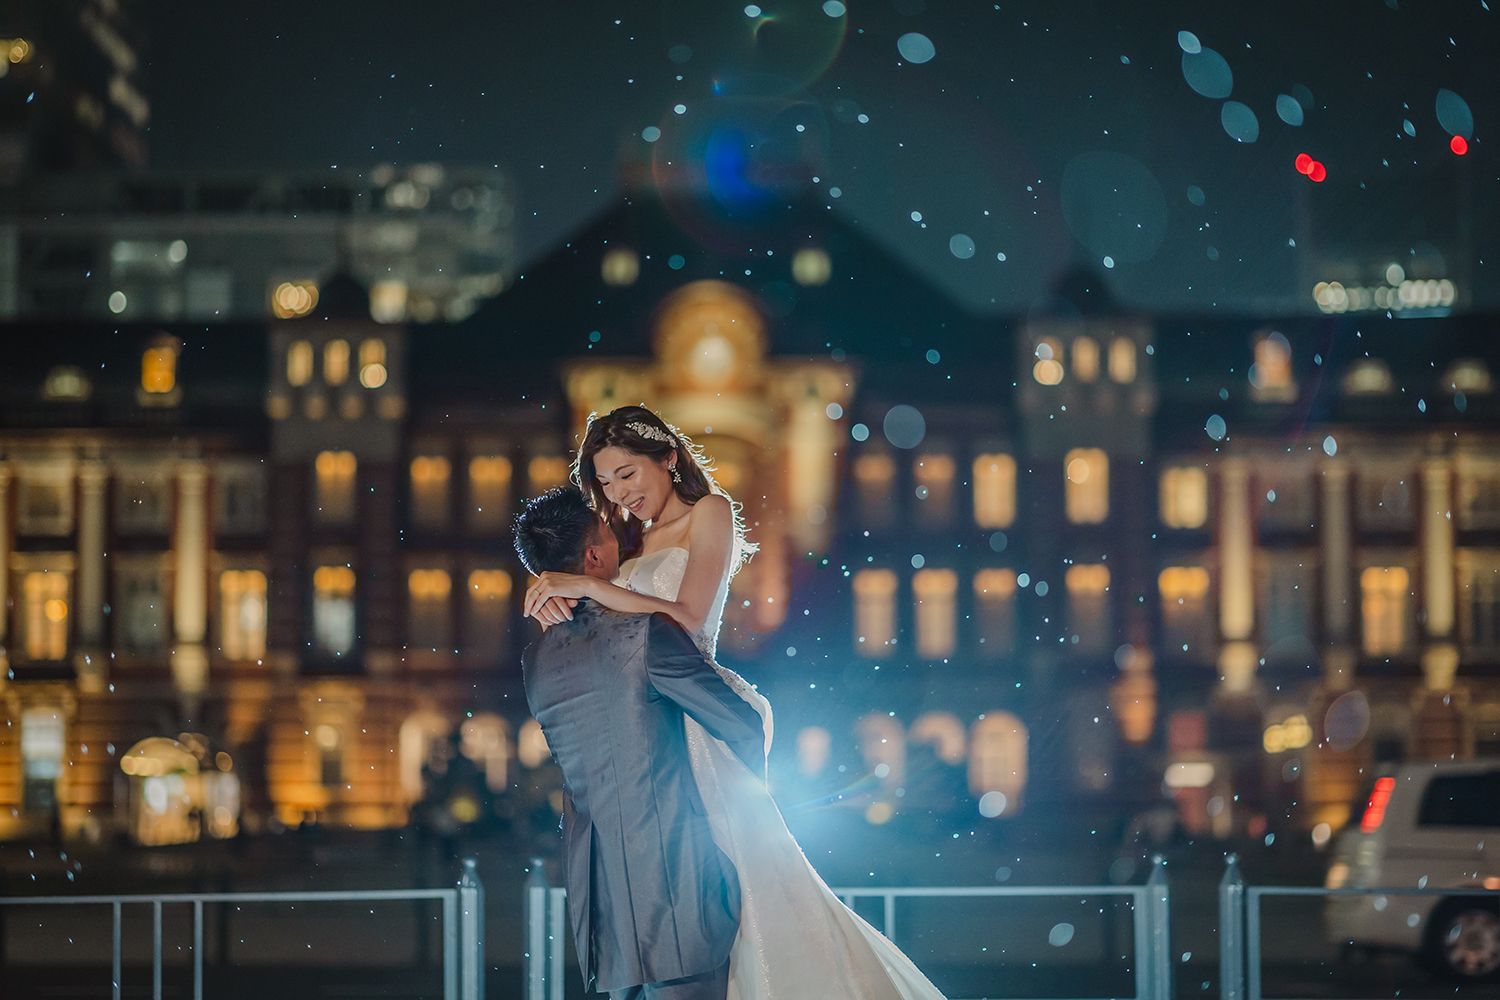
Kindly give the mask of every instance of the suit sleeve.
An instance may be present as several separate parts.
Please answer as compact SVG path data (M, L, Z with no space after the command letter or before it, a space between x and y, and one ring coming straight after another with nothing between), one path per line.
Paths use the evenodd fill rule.
M646 654L646 670L652 686L664 697L672 701L714 737L724 742L760 780L765 781L766 771L763 722L758 712L727 685L682 629L668 618L654 614L648 630Z

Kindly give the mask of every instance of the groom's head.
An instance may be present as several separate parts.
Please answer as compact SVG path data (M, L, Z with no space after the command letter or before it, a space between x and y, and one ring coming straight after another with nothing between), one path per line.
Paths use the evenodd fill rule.
M608 580L613 579L618 569L619 543L614 533L588 504L582 492L571 486L549 491L529 501L515 520L514 542L517 553L528 571L535 575L548 571L578 573Z

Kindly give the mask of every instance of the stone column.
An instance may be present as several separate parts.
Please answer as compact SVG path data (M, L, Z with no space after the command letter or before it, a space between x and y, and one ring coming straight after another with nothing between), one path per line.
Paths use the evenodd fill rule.
M107 680L107 659L102 653L107 644L103 607L105 599L106 491L108 472L105 464L97 460L86 460L79 465L80 503L78 533L78 565L76 585L76 633L79 650L74 662L80 688L83 692L96 694L104 691Z
M1449 760L1467 756L1465 734L1466 691L1454 682L1460 659L1453 641L1455 616L1454 539L1451 504L1451 465L1446 458L1431 458L1423 463L1421 474L1421 528L1424 628L1424 646L1422 655L1423 687L1414 697L1412 748L1414 757L1426 760Z
M1218 660L1218 667L1226 694L1242 694L1250 692L1257 664L1256 653L1252 640L1254 620L1254 528L1251 518L1249 494L1250 465L1244 458L1227 458L1220 467L1219 539L1220 578L1219 582L1221 647Z
M1423 594L1427 637L1430 641L1451 640L1454 626L1454 532L1451 507L1451 475L1449 461L1436 457L1424 462L1421 476L1422 496L1421 512L1422 522Z
M206 683L207 659L203 643L206 636L207 614L207 548L206 471L203 463L193 460L182 463L178 469L177 510L174 544L175 579L174 602L174 620L175 641L172 662L174 680L180 693L191 700L201 694Z
M8 672L9 668L7 648L9 615L7 610L9 602L10 562L11 549L9 505L11 474L9 463L0 459L0 691L4 690L8 682Z
M1352 538L1349 499L1349 473L1347 465L1341 459L1324 463L1321 472L1321 490L1322 498L1319 535L1322 566L1323 626L1325 640L1332 644L1343 645L1349 642L1352 634L1353 606L1351 598Z

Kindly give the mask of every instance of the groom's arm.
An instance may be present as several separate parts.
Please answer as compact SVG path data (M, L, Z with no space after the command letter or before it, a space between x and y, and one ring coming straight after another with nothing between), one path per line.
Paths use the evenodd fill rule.
M646 646L646 670L653 687L662 695L675 703L714 737L725 742L756 776L764 782L766 775L763 722L758 712L728 686L681 628L664 615L654 615L649 625Z

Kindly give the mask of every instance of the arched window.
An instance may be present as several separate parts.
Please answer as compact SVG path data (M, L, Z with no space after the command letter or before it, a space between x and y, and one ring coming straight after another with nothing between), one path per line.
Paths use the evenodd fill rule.
M994 805L1000 807L990 815L1009 816L1019 812L1028 778L1028 730L1019 718L1007 712L991 712L981 715L971 728L969 754L969 781L971 794L980 798L991 792L998 793L1002 797Z
M224 657L231 660L256 660L265 656L267 611L267 580L262 570L246 570L227 570L220 574L220 592L221 650Z
M1109 510L1109 475L1107 454L1100 448L1075 448L1066 453L1064 460L1065 478L1065 512L1069 521L1075 524L1097 524L1106 521Z
M470 531L477 535L502 534L509 522L512 481L512 464L508 457L499 455L473 456L469 464L467 519Z
M413 569L408 576L409 614L409 644L414 651L450 652L453 644L451 604L452 581L450 573L442 568Z
M877 658L888 655L890 646L895 642L895 597L897 586L897 575L889 569L865 569L855 573L852 582L855 605L855 650L862 656Z
M1171 566L1162 570L1158 578L1158 585L1166 651L1173 658L1185 655L1202 659L1211 653L1214 640L1213 622L1208 600L1210 578L1207 569L1201 566Z
M1161 521L1166 527L1188 529L1202 528L1207 521L1208 513L1208 492L1206 471L1199 466L1170 467L1161 472L1159 486L1159 508Z
M354 599L356 576L353 569L346 565L318 566L313 575L313 624L315 649L323 656L341 657L353 650L356 632Z
M356 509L356 483L357 459L351 451L322 451L315 460L317 520L322 524L339 525L349 524L354 520Z
M1406 568L1399 566L1369 566L1360 573L1361 601L1362 643L1365 654L1374 658L1405 654L1410 639L1408 621L1411 616L1410 605L1410 574Z
M343 385L348 379L350 371L350 346L347 340L333 339L325 343L323 355L323 376L326 383L331 386Z
M967 754L967 732L957 716L945 711L929 711L918 717L911 726L907 738L910 744L932 746L938 759L947 764L955 766L964 764Z
M1105 564L1076 564L1069 567L1065 574L1065 586L1068 596L1068 620L1069 630L1080 651L1098 652L1108 647L1113 632L1108 595L1111 573Z
M410 464L410 475L413 524L422 530L440 532L447 529L449 522L449 486L451 475L451 465L449 459L440 455L425 455L413 458Z
M797 750L799 771L806 777L811 778L821 773L827 765L831 754L831 735L827 729L814 726L801 729L797 735Z
M1014 570L1007 568L986 568L975 573L973 584L981 652L988 658L1004 656L1012 652L1015 644L1015 596L1017 589L1017 576Z
M408 806L421 800L425 794L423 769L429 762L434 744L450 735L451 727L446 718L428 707L413 713L401 725L398 732L398 772L401 795Z
M1254 360L1248 373L1252 397L1258 401L1283 402L1294 400L1297 395L1297 386L1292 374L1291 349L1288 339L1280 332L1268 331L1257 336L1254 342Z
M1091 337L1079 336L1072 341L1072 364L1074 376L1082 382L1092 382L1098 377L1100 366L1100 351L1098 342Z
M466 757L480 766L485 772L487 788L492 792L503 792L509 785L509 763L512 757L509 723L496 713L481 711L463 722L460 730L461 736L460 751Z
M306 340L296 340L288 345L286 370L288 383L295 387L305 386L312 378L314 365L314 353L311 343Z
M955 463L949 455L940 453L926 453L915 459L912 471L916 484L917 510L919 518L928 525L946 524L951 514L952 489L956 468Z
M481 661L488 664L502 662L506 655L513 586L512 578L506 570L497 568L477 568L470 572L467 579L467 597L464 628L462 639L466 657L472 661Z
M1108 368L1111 379L1120 384L1128 384L1134 381L1137 369L1136 343L1128 337L1118 336L1111 341L1108 359Z

